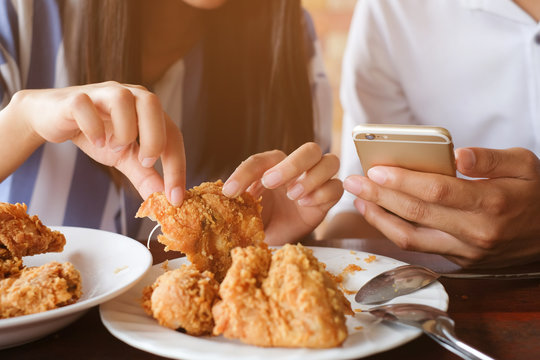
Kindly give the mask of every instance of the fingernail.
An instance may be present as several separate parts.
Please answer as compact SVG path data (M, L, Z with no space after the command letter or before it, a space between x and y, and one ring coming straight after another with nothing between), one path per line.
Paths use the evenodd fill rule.
M149 168L153 166L157 159L158 158L152 157L148 157L146 158L145 158L141 161L141 165L146 168Z
M361 193L362 193L363 189L362 181L357 177L349 177L344 180L343 185L344 189L349 192L357 195Z
M271 188L276 186L280 183L282 179L282 175L280 171L274 171L267 174L266 174L262 177L262 181L263 185L267 188Z
M304 191L304 186L303 188L302 184L295 184L287 193L287 195L289 199L294 200L300 197Z
M298 200L297 203L301 206L311 206L313 203L313 198L311 196L307 196Z
M223 187L222 191L225 196L230 197L236 197L239 188L239 184L237 181L233 180L231 181L227 181L223 186Z
M459 158L462 167L467 170L471 170L475 168L476 162L476 157L474 152L470 149L460 149L461 155Z
M354 202L355 206L361 215L364 215L365 213L365 201L361 199L357 198Z
M381 168L377 167L372 167L374 168L369 169L367 174L369 179L370 179L376 183L381 184L381 185L385 183L387 179L387 171Z
M176 187L171 190L171 199L172 205L177 206L181 205L181 204L183 200L183 191L180 187Z

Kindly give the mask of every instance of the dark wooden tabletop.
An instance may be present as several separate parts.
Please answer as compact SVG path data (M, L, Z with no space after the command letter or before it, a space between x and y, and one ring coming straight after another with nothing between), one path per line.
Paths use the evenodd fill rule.
M456 324L456 334L463 341L496 359L503 360L507 359L534 360L540 359L540 280L466 280L441 278L441 282L449 295L450 302L448 312ZM0 359L32 360L37 359L49 360L68 359L124 359L137 360L162 358L134 348L117 339L106 330L99 317L99 309L95 307L69 326L51 335L31 343L0 351ZM384 255L410 263L425 265L437 271L460 271L455 265L438 256L402 251L388 241L370 241L359 239L338 239L340 240L305 241L304 245L344 248ZM460 358L443 348L423 334L418 338L400 347L366 358L372 360L407 359L428 359L447 360ZM159 244L154 243L151 249L156 263L176 256L172 253L164 253ZM515 272L540 271L540 262L516 268L500 270L500 272Z

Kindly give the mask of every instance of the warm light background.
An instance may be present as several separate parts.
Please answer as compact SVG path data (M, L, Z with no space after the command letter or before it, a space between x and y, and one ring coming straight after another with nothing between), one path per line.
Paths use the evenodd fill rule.
M330 80L333 91L333 131L332 152L339 155L340 137L342 110L339 98L339 86L341 74L341 63L353 10L357 0L302 0L303 6L312 16L322 48L327 74Z

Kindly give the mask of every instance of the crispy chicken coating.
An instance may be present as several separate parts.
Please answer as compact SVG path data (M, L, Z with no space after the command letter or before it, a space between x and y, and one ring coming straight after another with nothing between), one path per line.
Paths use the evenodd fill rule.
M212 315L212 308L218 297L219 284L215 280L212 273L208 271L200 272L192 265L182 265L180 268L168 271L157 278L153 285L143 288L143 307L147 313L157 319L160 324L172 329L184 329L188 334L198 336L212 333L214 323Z
M53 262L37 267L24 268L19 274L0 280L0 318L7 318L24 315L38 313L74 303L81 297L81 278L80 274L71 263L62 263Z
M53 231L44 225L42 223L36 215L30 217L27 213L27 208L25 204L18 204L0 203L0 249L7 249L11 254L13 258L19 258L26 256L49 252L61 252L66 242L64 235L57 231Z
M264 233L260 202L247 193L241 195L235 198L228 198L222 194L222 182L218 181L214 183L207 182L193 188L186 192L183 204L179 207L172 206L167 200L163 193L155 193L143 202L136 215L138 217L148 217L159 222L163 235L158 236L158 240L166 246L166 250L180 251L185 254L190 262L200 271L207 270L214 273L216 280L220 282L224 277L231 263L231 250L236 247L245 247L251 245L263 245Z
M340 345L348 336L345 314L354 315L350 304L321 263L314 257L312 251L300 245L288 245L272 254L268 249L253 247L237 248L232 251L232 265L220 286L219 294L222 300L213 307L215 325L213 333L217 335L222 334L228 338L238 339L249 344L267 347L290 347L327 348Z
M10 253L6 249L0 248L0 280L12 276L17 275L23 268L22 258L13 258Z

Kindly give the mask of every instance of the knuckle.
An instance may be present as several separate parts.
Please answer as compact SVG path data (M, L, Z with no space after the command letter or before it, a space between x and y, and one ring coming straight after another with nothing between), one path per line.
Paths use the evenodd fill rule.
M149 91L148 88L142 85L136 84L132 85L129 85L129 86L139 90L145 91Z
M318 154L319 157L323 156L322 155L322 150L318 144L314 142L307 142L309 143L305 143L302 147L311 153Z
M449 197L451 190L450 186L448 186L448 184L436 182L433 182L427 189L427 200L435 203L440 202Z
M275 149L274 150L270 150L266 152L261 154L263 156L262 154L267 154L271 156L272 157L278 158L282 159L286 157L286 155L283 151Z
M473 232L470 237L474 246L485 251L489 250L493 250L496 246L498 241L502 234L499 227L491 225L487 226L477 226Z
M74 108L80 107L85 105L90 101L91 101L89 97L86 93L82 92L77 92L72 95L70 101L70 105Z
M493 216L498 216L503 214L508 210L509 201L503 192L496 189L494 189L490 196L487 196L482 199L482 203L481 207L484 211Z
M426 209L425 205L423 201L418 199L413 199L415 200L410 200L406 206L405 213L405 217L409 220L415 221L419 221L423 220L426 216Z
M161 107L161 103L157 95L148 91L140 96L140 102L141 100L143 106L151 108L155 110L159 110L163 107Z
M499 167L501 159L495 152L489 152L486 154L488 154L485 160L485 165L487 169L495 169Z
M410 251L416 249L413 245L413 239L410 233L408 232L398 232L393 240L394 242L400 249Z
M465 255L457 261L458 264L464 268L471 268L481 263L487 258L487 254L485 252L481 251L471 251Z
M133 100L133 96L131 92L127 89L122 87L115 87L111 95L113 101L123 104L134 101Z
M336 155L332 154L325 154L323 157L327 163L327 167L332 174L333 174L337 173L340 167L340 162L339 158Z
M102 85L108 87L115 87L120 86L122 85L118 82L113 80L109 80L104 82L103 81Z
M21 101L26 98L31 94L31 90L28 90L25 89L17 91L12 97L11 100L12 103L22 102Z
M521 152L520 158L523 164L526 168L533 169L538 169L540 166L538 157L532 152L526 149L522 148L518 150Z

